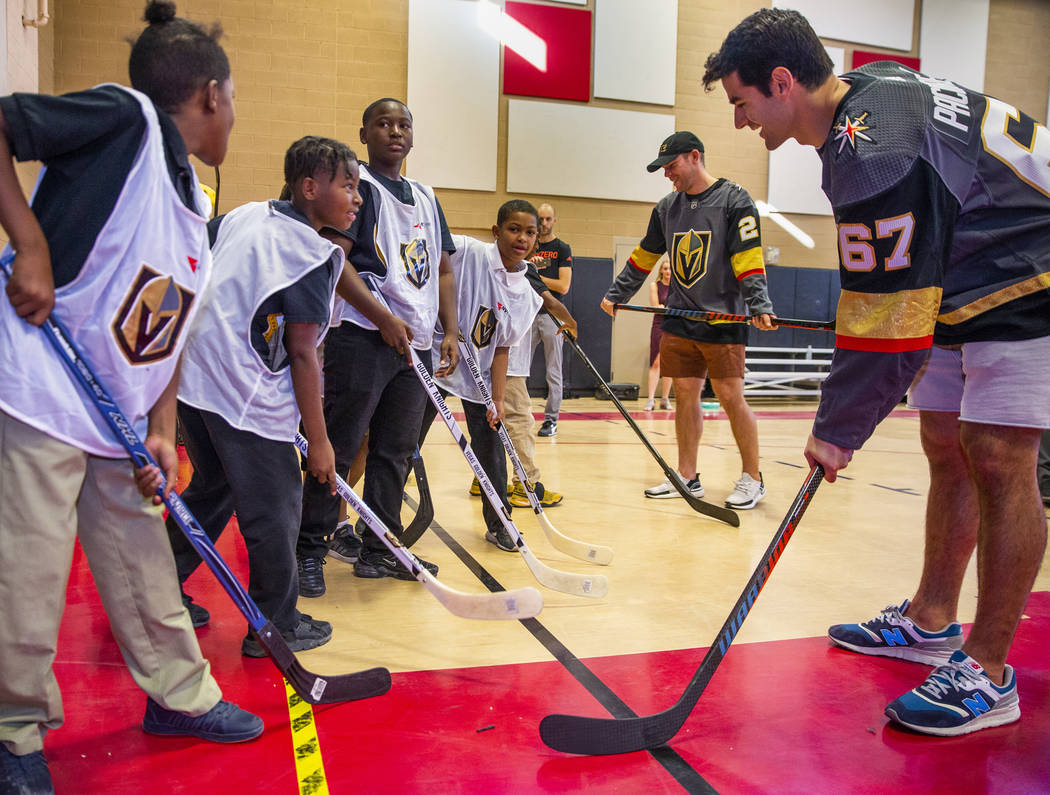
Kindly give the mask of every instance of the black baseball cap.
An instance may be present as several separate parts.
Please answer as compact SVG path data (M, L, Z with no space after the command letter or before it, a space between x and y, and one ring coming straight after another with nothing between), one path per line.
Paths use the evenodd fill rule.
M677 131L665 139L660 146L658 157L647 166L647 171L651 173L665 166L681 154L686 154L695 149L701 153L705 152L703 142L693 133L688 131Z

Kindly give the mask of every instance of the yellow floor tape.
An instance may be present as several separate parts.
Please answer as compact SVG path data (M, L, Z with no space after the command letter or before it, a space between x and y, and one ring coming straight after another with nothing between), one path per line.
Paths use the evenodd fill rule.
M303 700L285 679L286 693L296 771L300 795L329 795L329 791L311 704Z

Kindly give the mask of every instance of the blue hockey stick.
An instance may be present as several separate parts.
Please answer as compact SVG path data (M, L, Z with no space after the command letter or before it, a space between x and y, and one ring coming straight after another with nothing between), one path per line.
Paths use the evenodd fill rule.
M157 490L175 522L246 618L264 649L301 698L313 704L334 703L380 695L388 691L391 685L390 673L386 668L379 667L355 673L325 677L310 672L301 665L277 629L262 613L232 572L198 522L174 490L163 498L165 483ZM157 464L131 424L104 388L62 324L51 314L40 328L73 374L131 458L136 468ZM15 254L9 253L0 260L0 268L9 279Z

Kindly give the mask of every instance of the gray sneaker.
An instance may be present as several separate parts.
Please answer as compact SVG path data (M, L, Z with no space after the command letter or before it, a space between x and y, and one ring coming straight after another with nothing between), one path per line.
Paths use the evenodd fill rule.
M660 499L677 498L681 496L679 492L674 486L667 477L657 486L645 489L644 493L647 498L656 499ZM697 478L692 478L685 484L690 494L697 498L702 498L706 492Z
M315 619L308 615L300 613L298 625L292 630L280 633L292 652L302 651L318 647L325 644L332 638L332 625L326 621ZM251 632L242 642L242 655L255 658L267 657L267 652Z
M356 563L364 542L354 533L352 524L347 520L339 524L328 540L328 557L347 563Z

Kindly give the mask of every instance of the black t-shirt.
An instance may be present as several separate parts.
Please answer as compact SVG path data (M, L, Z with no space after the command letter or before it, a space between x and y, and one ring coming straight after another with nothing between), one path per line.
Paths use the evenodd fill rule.
M117 201L146 133L146 122L138 101L128 92L112 85L58 96L18 93L0 98L0 109L4 116L14 157L20 161L39 160L48 167L31 204L49 245L56 288L69 283L77 276ZM196 211L192 190L191 168L183 139L167 112L157 109L168 170L180 198L189 209Z
M272 372L276 372L288 365L288 359L283 340L274 340L272 330L280 317L284 323L307 323L319 325L327 323L330 318L331 279L332 269L331 260L326 260L325 267L316 267L293 284L272 294L263 301L253 316L250 328L251 342L253 347ZM274 201L274 209L309 226L309 220L289 201ZM214 245L221 224L226 216L222 215L210 221L208 226L210 244Z
M559 269L563 267L572 268L572 255L570 246L559 238L555 238L547 243L538 242L533 257L539 257L543 258L543 264L537 267L538 272L541 276L551 279L558 279L560 275ZM553 296L560 300L564 298L565 294L551 290Z
M376 226L376 207L377 201L373 195L374 186L362 179L358 187L362 202L355 219L349 228L340 232L354 243L347 261L359 272L369 272L381 277L385 276L387 268L376 253L374 240L372 234ZM385 187L393 196L406 205L414 205L414 195L408 182L402 179L392 180L372 171L371 175ZM439 201L435 197L439 219L442 251L452 254L456 250Z

